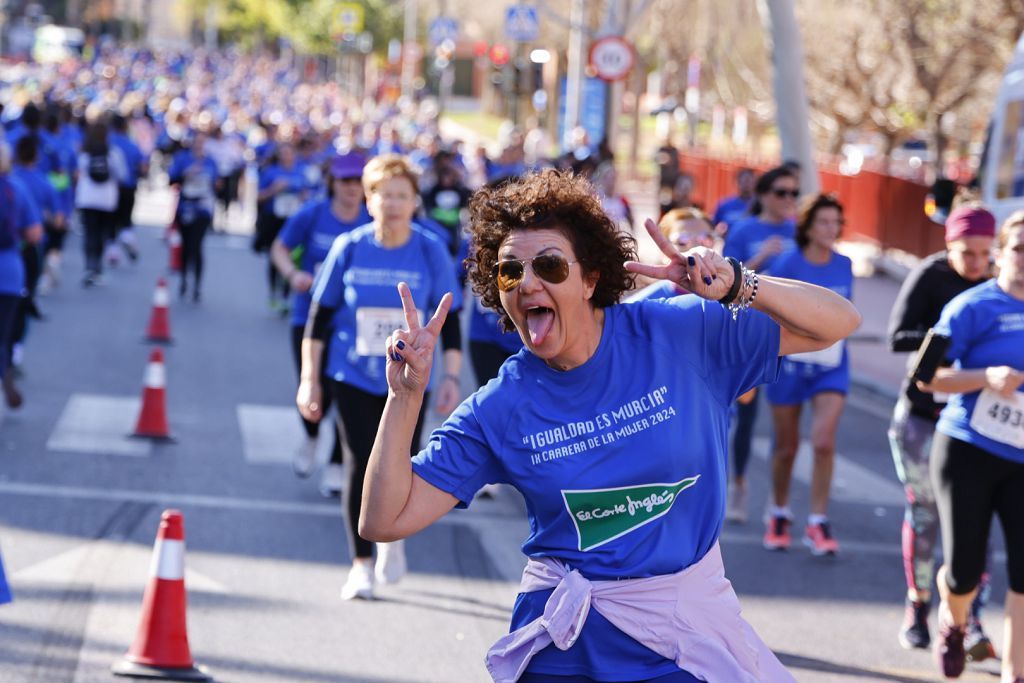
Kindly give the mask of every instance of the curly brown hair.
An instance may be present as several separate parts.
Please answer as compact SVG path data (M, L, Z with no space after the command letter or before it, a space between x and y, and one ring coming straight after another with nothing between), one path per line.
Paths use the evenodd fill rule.
M482 188L473 197L469 205L471 244L466 264L473 291L481 298L483 305L497 312L502 326L508 332L515 328L500 302L499 291L491 271L498 260L498 249L513 230L554 229L562 232L571 244L583 273L598 273L598 281L590 303L602 309L617 303L623 294L633 288L635 277L622 266L626 260L636 260L636 242L632 237L621 232L607 215L593 186L585 179L566 172L547 170L523 175L501 184Z
M795 236L795 240L799 248L804 249L810 242L809 234L819 211L828 208L836 209L840 215L840 219L843 220L844 214L843 206L834 194L828 193L820 193L813 196L806 197L801 204L798 213Z

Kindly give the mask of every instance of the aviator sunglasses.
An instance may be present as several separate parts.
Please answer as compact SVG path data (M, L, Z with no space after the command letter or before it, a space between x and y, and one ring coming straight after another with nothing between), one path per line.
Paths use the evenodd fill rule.
M520 285L524 278L526 264L530 263L535 275L548 283L557 284L564 282L567 278L569 273L569 267L577 262L571 262L559 254L542 254L528 259L511 259L500 261L492 267L492 275L495 279L498 287L502 292L510 292Z
M774 196L781 199L788 198L795 199L799 197L800 191L795 189L791 190L783 188L774 188L770 191Z

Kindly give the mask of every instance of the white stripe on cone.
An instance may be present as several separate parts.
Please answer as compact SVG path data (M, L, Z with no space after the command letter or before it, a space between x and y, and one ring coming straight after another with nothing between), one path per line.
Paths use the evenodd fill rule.
M158 539L155 544L150 573L151 577L167 580L184 580L184 558L185 548L184 541L176 540L162 540Z
M170 299L167 287L163 286L158 286L155 290L153 301L153 306L157 308L168 308L170 301Z
M147 364L144 380L144 387L148 389L164 389L166 384L166 374L164 364L159 362L151 362Z

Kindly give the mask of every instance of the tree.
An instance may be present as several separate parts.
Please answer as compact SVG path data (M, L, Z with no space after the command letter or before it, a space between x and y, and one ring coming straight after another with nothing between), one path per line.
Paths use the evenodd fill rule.
M982 118L987 118L1005 64L1024 25L1024 3L1020 0L978 0L968 3L952 0L872 0L858 4L835 0L804 0L802 21L807 39L807 73L809 94L816 120L833 151L838 151L848 130L867 129L880 133L886 141L886 157L900 143L920 131L925 131L934 159L941 160L949 143L948 132L954 119L963 135L980 128Z

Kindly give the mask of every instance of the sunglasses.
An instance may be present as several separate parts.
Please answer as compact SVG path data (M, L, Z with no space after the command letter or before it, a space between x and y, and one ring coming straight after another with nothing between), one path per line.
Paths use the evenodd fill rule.
M361 184L362 180L361 176L349 176L347 177L337 177L334 179L346 184L352 184L359 183Z
M713 236L707 232L702 232L700 233L691 233L681 234L675 237L672 241L675 246L684 247L696 243L713 242Z
M559 254L542 254L528 259L511 259L498 262L492 267L492 275L495 279L498 287L502 292L510 292L519 286L525 277L525 268L527 263L531 264L534 274L548 283L557 284L564 282L569 274L569 267L578 262L571 262Z
M772 189L771 192L774 196L781 199L784 198L789 198L796 199L799 195L799 190L790 190L779 188L777 189Z

